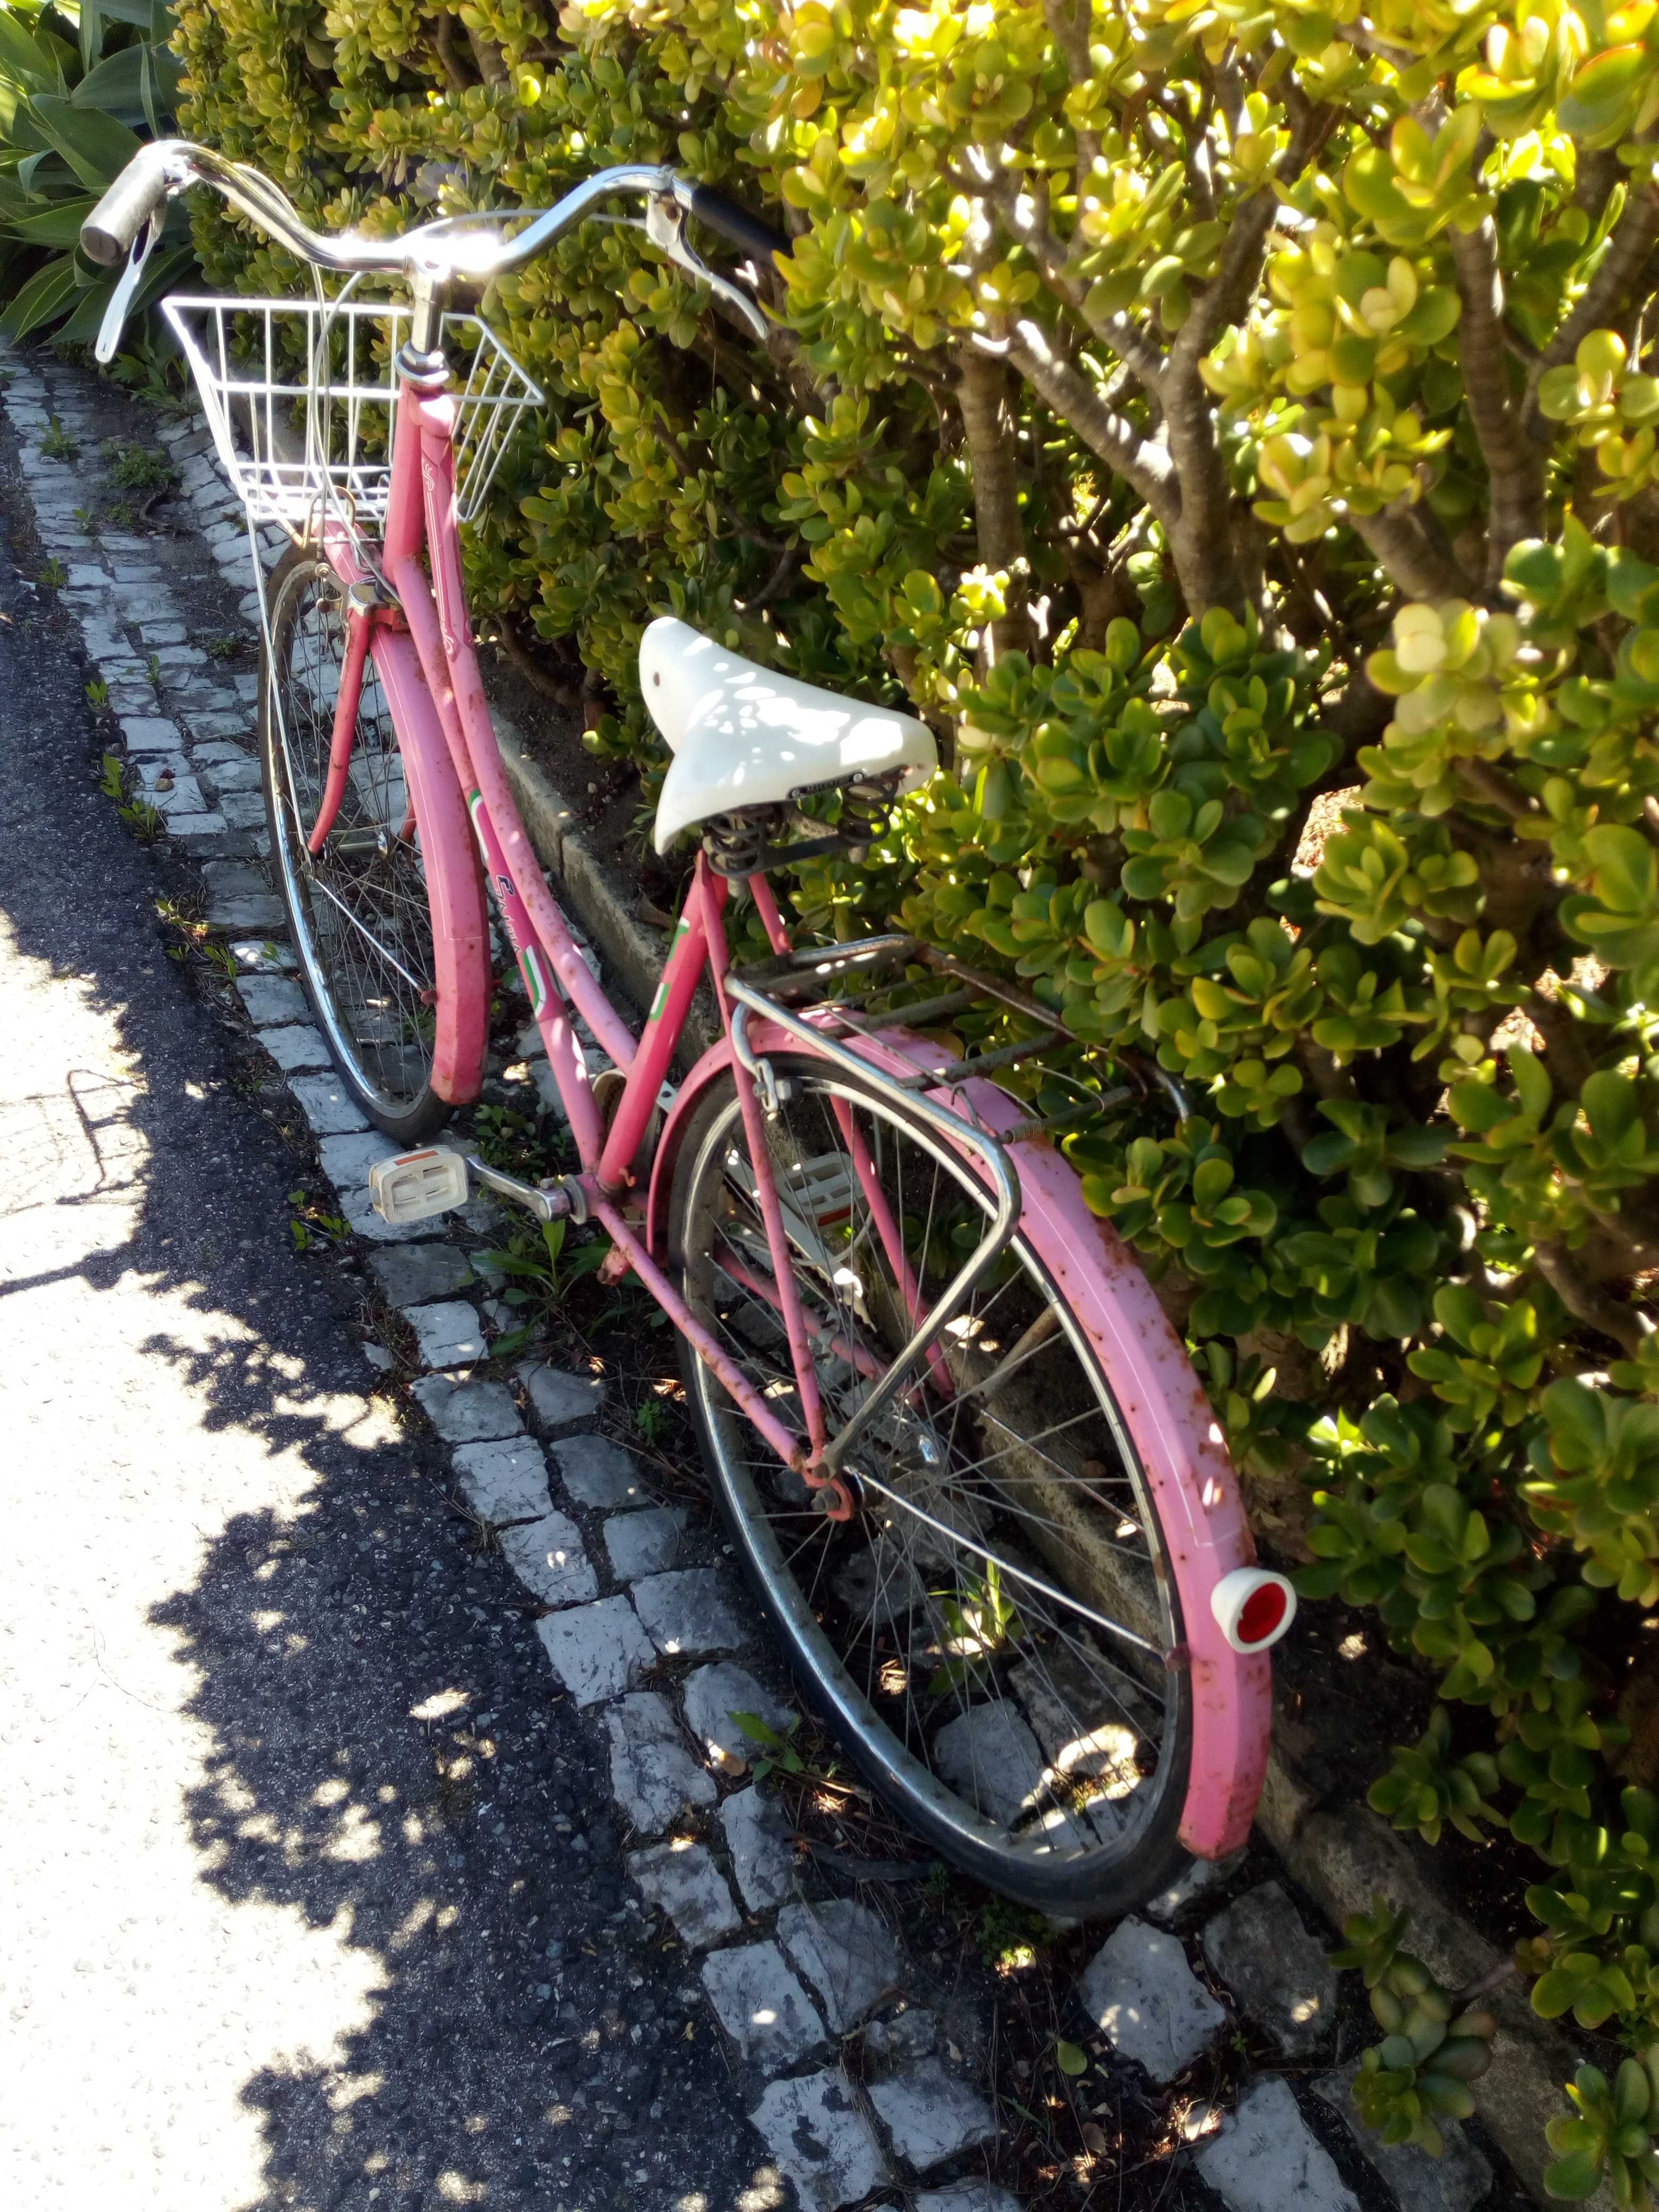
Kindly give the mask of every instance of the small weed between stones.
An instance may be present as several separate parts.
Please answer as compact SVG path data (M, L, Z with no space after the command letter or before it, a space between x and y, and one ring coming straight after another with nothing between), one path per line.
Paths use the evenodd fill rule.
M48 432L42 441L40 451L44 459L68 461L76 458L78 450L76 441L64 428L59 418L55 414L51 417Z
M672 1433L677 1425L672 1401L674 1387L671 1382L654 1385L652 1395L644 1399L635 1410L635 1424L645 1443L653 1448L659 1446L665 1437Z
M289 1193L290 1234L296 1251L303 1252L320 1247L336 1250L346 1243L351 1232L344 1218L327 1212L319 1204L312 1200L304 1188Z
M153 842L165 829L162 816L147 799L133 793L129 768L118 756L108 753L103 756L100 791L115 804L118 817L130 833L141 843Z
M162 896L155 902L155 910L164 927L178 932L179 942L167 945L167 957L185 969L191 978L221 1002L241 973L233 952L214 935L204 915L202 899L194 896Z
M479 1157L488 1164L520 1180L535 1182L565 1171L576 1163L566 1125L550 1115L529 1115L505 1106L481 1103L473 1111L474 1139Z
M162 449L107 438L100 448L112 482L120 489L131 491L153 491L170 486L175 479L172 465Z

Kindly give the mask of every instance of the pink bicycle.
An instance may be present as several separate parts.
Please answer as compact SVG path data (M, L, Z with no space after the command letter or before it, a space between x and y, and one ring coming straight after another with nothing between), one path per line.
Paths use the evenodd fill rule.
M377 1202L390 1219L416 1219L465 1200L470 1174L544 1219L592 1220L678 1329L699 1443L738 1555L812 1700L869 1778L949 1860L993 1887L1060 1916L1122 1911L1170 1879L1187 1852L1213 1858L1243 1843L1266 1768L1273 1644L1294 1610L1285 1579L1258 1567L1223 1438L1180 1341L1130 1255L1087 1207L1057 1141L1068 1120L1034 1121L997 1075L1062 1034L1053 1011L938 949L896 933L829 948L792 945L765 872L816 848L866 846L895 797L936 769L934 739L919 720L783 678L669 618L653 622L640 643L643 693L672 755L657 817L657 845L696 829L701 848L653 1006L636 1038L580 957L514 807L484 699L465 603L459 525L485 495L518 415L541 394L457 297L544 251L608 201L643 201L648 240L763 336L755 298L705 266L684 236L691 217L757 263L786 246L748 213L664 167L626 166L593 176L551 209L434 221L395 240L314 234L271 183L203 148L169 141L137 155L82 233L92 258L130 263L105 336L112 348L169 195L205 182L304 260L351 280L330 300L169 301L223 457L256 524L279 521L295 541L269 580L261 735L272 856L307 988L344 1083L379 1127L412 1149L376 1170ZM486 885L513 945L580 1153L580 1172L535 1188L425 1140L481 1089L491 981ZM722 913L735 883L753 898L775 957L747 969L731 963ZM664 1088L705 972L723 1030L672 1095ZM936 1035L989 1002L1011 1019L1015 1042L967 1056ZM354 298L364 275L399 281L408 306ZM799 802L833 789L840 809L833 834ZM612 1066L595 1078L574 1025L579 1015Z

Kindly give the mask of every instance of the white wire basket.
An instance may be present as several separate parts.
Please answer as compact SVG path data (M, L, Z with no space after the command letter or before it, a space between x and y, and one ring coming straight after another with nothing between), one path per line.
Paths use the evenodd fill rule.
M360 531L373 533L384 521L389 489L392 437L398 398L394 358L410 328L410 310L380 301L326 301L174 295L163 303L195 378L218 453L253 523L274 522L300 532L315 529L323 513L341 514ZM442 317L441 343L452 362L458 508L462 521L473 520L488 493L525 409L541 403L544 393L478 318L458 313Z

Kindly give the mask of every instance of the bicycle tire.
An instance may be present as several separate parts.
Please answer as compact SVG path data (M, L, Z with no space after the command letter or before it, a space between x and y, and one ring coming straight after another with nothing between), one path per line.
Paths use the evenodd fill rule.
M1008 1425L1034 1391L1072 1432L1062 1447L1054 1424L978 1460L959 1452L967 1394L943 1430L940 1395L923 1376L922 1406L882 1417L888 1435L854 1451L863 1496L851 1524L824 1521L690 1346L681 1343L686 1390L705 1464L740 1562L814 1707L869 1781L949 1862L989 1888L1063 1918L1123 1912L1164 1887L1188 1862L1178 1837L1192 1755L1191 1685L1187 1671L1162 1662L1182 1642L1181 1611L1167 1540L1128 1428L1088 1338L1024 1227L957 1322L951 1388L1009 1371L965 1421L969 1438ZM845 1105L892 1209L921 1296L931 1297L963 1256L963 1237L945 1237L939 1198L981 1220L994 1201L972 1165L879 1090L805 1054L768 1054L787 1100L767 1131L800 1285L848 1351L891 1358L902 1342L896 1276L855 1195L831 1235L834 1213L859 1188L836 1103ZM791 1402L795 1386L775 1312L726 1269L765 1254L733 1079L726 1073L692 1111L673 1164L669 1251L688 1305L772 1396ZM1139 1653L1095 1626L1115 1577L1120 1604L1155 1632ZM846 1406L852 1368L821 1352L815 1363L826 1398ZM1119 1568L1109 1552L1132 1524L1145 1539L1145 1558ZM1042 1314L1053 1316L1021 1381L1014 1354ZM1060 1467L1069 1490L1050 1516L1037 1509L1055 1486L1038 1462ZM1015 1588L1012 1632L998 1629L999 1607ZM836 1291L835 1254L855 1290ZM907 1158L930 1182L904 1185ZM923 1662L932 1670L919 1698L913 1683ZM937 1532L959 1531L955 1553ZM927 1589L921 1567L947 1587Z
M341 1079L366 1117L400 1146L415 1146L434 1135L454 1109L433 1087L432 1009L435 1005L436 965L433 925L417 841L404 835L409 809L392 719L372 659L365 664L350 779L329 837L313 861L305 846L321 801L344 646L343 588L319 547L301 543L283 556L266 585L270 623L262 659L259 726L262 776L275 881L287 912L302 982Z

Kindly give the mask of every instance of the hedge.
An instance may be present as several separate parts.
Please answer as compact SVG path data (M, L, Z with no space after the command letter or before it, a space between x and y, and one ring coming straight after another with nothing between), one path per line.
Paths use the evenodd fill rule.
M811 681L915 703L952 761L865 866L809 869L798 902L811 925L844 934L891 917L1027 978L1096 1048L1024 1074L1051 1101L1100 1083L1115 1048L1152 1051L1196 1102L1178 1129L1148 1110L1085 1122L1068 1142L1091 1205L1133 1242L1189 1335L1269 1544L1301 1560L1304 1591L1364 1608L1434 1692L1431 1725L1378 1781L1373 1799L1402 1830L1510 1833L1536 1856L1535 1935L1519 1949L1536 2007L1647 2048L1659 2034L1659 1360L1648 1297L1659 1258L1659 377L1645 361L1659 262L1659 10L1476 0L935 0L908 7L811 0L180 0L184 128L272 172L319 222L398 228L429 210L542 204L605 162L667 160L763 210L793 241L765 283L774 336L750 344L623 227L591 226L495 294L487 312L552 397L470 549L480 619L523 661L586 696L594 749L654 769L633 660L643 623L669 609ZM1424 2142L1470 2094L1423 1978L1382 1924L1359 1941L1380 2021L1439 2019L1438 2034L1390 2032L1363 2082L1370 2117ZM1607 2170L1632 2202L1659 2172L1637 2078L1581 2075L1550 2185L1581 2196ZM211 277L280 291L297 275L251 233L204 206L196 243Z

